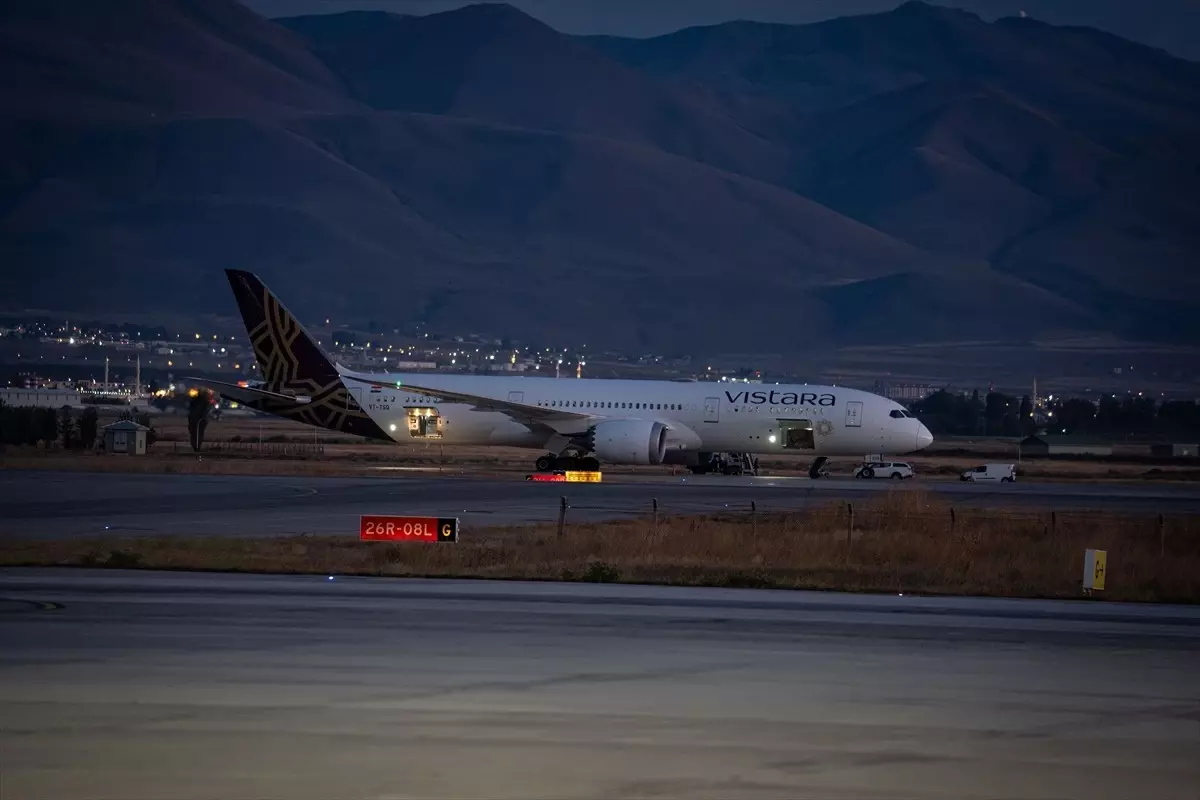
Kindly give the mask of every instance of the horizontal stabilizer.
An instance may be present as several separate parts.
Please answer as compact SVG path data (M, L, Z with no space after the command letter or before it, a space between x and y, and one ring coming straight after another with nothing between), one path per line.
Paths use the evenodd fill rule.
M267 401L276 404L289 404L297 407L305 405L312 401L309 396L296 396L206 379L189 378L185 380L189 383L207 388L233 401L250 405Z

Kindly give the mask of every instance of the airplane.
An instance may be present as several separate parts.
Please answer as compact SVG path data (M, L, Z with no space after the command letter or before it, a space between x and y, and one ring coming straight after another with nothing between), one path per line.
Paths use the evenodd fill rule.
M934 440L928 429L897 402L875 394L838 386L737 384L691 381L479 376L418 373L364 373L348 369L327 358L315 340L254 273L227 268L226 272L263 378L247 386L200 378L188 380L249 408L334 431L391 442L435 441L448 445L519 447L544 452L533 463L539 473L565 469L598 470L601 465L682 465L697 473L707 471L713 453L790 454L813 457L809 475L819 477L830 456L899 455L926 449Z

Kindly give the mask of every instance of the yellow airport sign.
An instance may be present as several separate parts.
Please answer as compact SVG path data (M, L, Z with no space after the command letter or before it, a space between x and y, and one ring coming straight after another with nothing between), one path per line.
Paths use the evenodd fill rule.
M602 473L598 471L572 471L568 470L565 474L567 482L601 482L601 477Z
M1107 552L1103 550L1087 549L1085 552L1083 582L1083 588L1088 591L1104 590L1106 581L1107 557Z

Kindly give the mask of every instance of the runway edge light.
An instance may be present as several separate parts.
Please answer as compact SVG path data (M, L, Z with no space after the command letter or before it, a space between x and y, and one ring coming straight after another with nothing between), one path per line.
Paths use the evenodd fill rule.
M1085 551L1082 587L1086 595L1094 591L1104 591L1106 579L1107 551L1088 548Z
M359 539L363 541L458 542L459 518L451 518L381 515L360 515Z

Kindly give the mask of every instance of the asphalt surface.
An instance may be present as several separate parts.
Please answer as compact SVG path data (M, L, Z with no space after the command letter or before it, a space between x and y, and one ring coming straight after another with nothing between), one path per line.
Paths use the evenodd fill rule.
M598 484L538 484L520 478L486 479L405 473L374 477L268 477L94 473L0 470L0 534L44 538L104 534L214 534L248 536L299 533L356 533L360 514L409 514L459 517L464 526L550 521L557 517L561 496L568 497L572 521L600 520L649 513L655 498L662 513L700 513L749 508L752 501L760 511L803 509L837 501L860 502L887 490L930 489L957 505L1055 509L1093 509L1154 514L1200 513L1200 486L1021 482L1013 485L977 485L954 482L912 482L710 476L670 477L621 476Z
M1023 798L1195 800L1200 781L1200 609L1099 603L956 599L618 586L0 569L0 779L5 800L268 800L383 800L387 798L718 798L994 800Z

